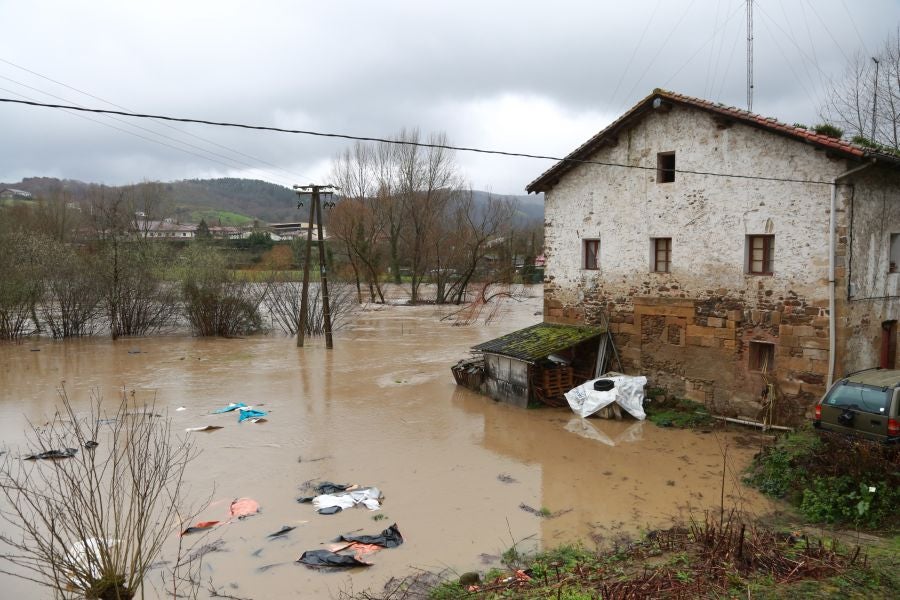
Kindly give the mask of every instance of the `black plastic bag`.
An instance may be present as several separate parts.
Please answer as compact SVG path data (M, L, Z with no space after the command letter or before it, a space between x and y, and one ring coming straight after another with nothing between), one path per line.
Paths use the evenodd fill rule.
M311 567L334 567L341 568L364 567L371 566L370 564L361 561L351 555L342 555L326 550L315 550L305 551L297 561Z
M403 538L396 524L392 524L389 528L384 530L381 534L373 536L372 535L350 536L340 536L339 540L350 542L358 542L364 544L371 544L381 546L385 548L393 548L403 544Z

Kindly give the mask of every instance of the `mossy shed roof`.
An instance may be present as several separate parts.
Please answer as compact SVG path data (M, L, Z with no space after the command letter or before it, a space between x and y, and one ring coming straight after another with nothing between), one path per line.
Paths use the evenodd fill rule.
M601 327L566 325L547 323L539 323L475 346L471 349L477 351L507 356L528 362L534 362L552 354L599 336L604 333L605 329Z

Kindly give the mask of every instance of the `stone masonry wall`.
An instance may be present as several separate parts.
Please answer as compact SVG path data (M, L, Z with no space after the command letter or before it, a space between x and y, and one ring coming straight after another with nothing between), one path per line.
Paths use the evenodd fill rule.
M840 198L842 211L846 217L844 225L838 232L837 267L837 362L835 372L836 379L847 373L879 365L883 322L900 319L900 264L896 273L890 270L890 243L892 234L900 234L900 183L895 172L879 167L871 167L847 179L854 187L842 186ZM900 350L895 341L894 355L896 359L892 367L900 368Z
M798 422L824 390L828 366L828 213L831 189L828 185L712 177L678 172L673 183L656 183L657 152L676 152L676 169L826 181L854 166L803 143L741 124L722 126L701 110L676 107L667 112L652 112L619 138L614 146L600 149L593 159L649 168L645 170L588 165L572 168L545 197L545 317L548 321L597 323L605 310L627 371L647 375L650 387L661 387L673 394L704 402L718 413L758 418L763 407L767 380L777 385L775 412L781 422ZM747 274L747 235L774 234L774 275ZM655 237L672 238L670 273L651 273L651 241ZM599 270L583 269L583 239L600 239ZM752 366L751 357L761 348L773 351L767 377ZM846 241L846 213L837 215Z

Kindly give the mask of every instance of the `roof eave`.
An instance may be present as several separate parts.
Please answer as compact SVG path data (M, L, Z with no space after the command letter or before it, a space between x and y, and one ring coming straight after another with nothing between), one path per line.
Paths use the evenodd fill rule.
M586 159L647 111L658 97L665 106L678 105L705 111L716 116L716 118L753 127L805 143L830 153L835 156L858 161L872 158L877 162L895 167L900 167L900 158L882 152L866 151L855 145L838 141L834 143L817 134L802 135L795 131L786 131L778 120L762 118L752 113L735 114L733 107L725 107L686 97L659 89L656 89L608 126L552 166L525 187L527 193L547 192L558 183L564 174L577 165L577 161Z

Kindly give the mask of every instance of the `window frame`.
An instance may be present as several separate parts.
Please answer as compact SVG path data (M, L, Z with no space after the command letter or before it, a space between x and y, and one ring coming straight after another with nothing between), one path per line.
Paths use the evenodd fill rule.
M600 270L600 238L582 238L582 270ZM593 254L593 264L591 266L589 250L592 246L595 250Z
M747 259L745 267L747 274L761 276L770 276L774 274L774 266L775 238L774 234L752 234L746 236ZM754 252L755 250L754 243L757 239L762 241L762 257L758 261L754 259ZM761 270L754 270L754 262L761 262Z
M888 273L896 273L900 272L900 233L890 233L889 236L888 259Z
M675 155L676 155L675 151L669 151L665 152L657 152L657 183L663 184L666 183L674 183L677 170ZM671 165L665 164L669 162L671 158Z
M756 373L770 374L774 372L775 354L775 343L757 340L751 340L748 346L748 371ZM761 348L766 348L765 354L769 355L770 359L766 365L766 369L762 369L763 357L763 353L760 352Z
M651 237L651 272L658 273L670 273L671 269L672 237ZM665 254L665 259L661 262L665 263L665 268L660 270L660 263L659 256L661 242L665 242L665 246L662 250Z

